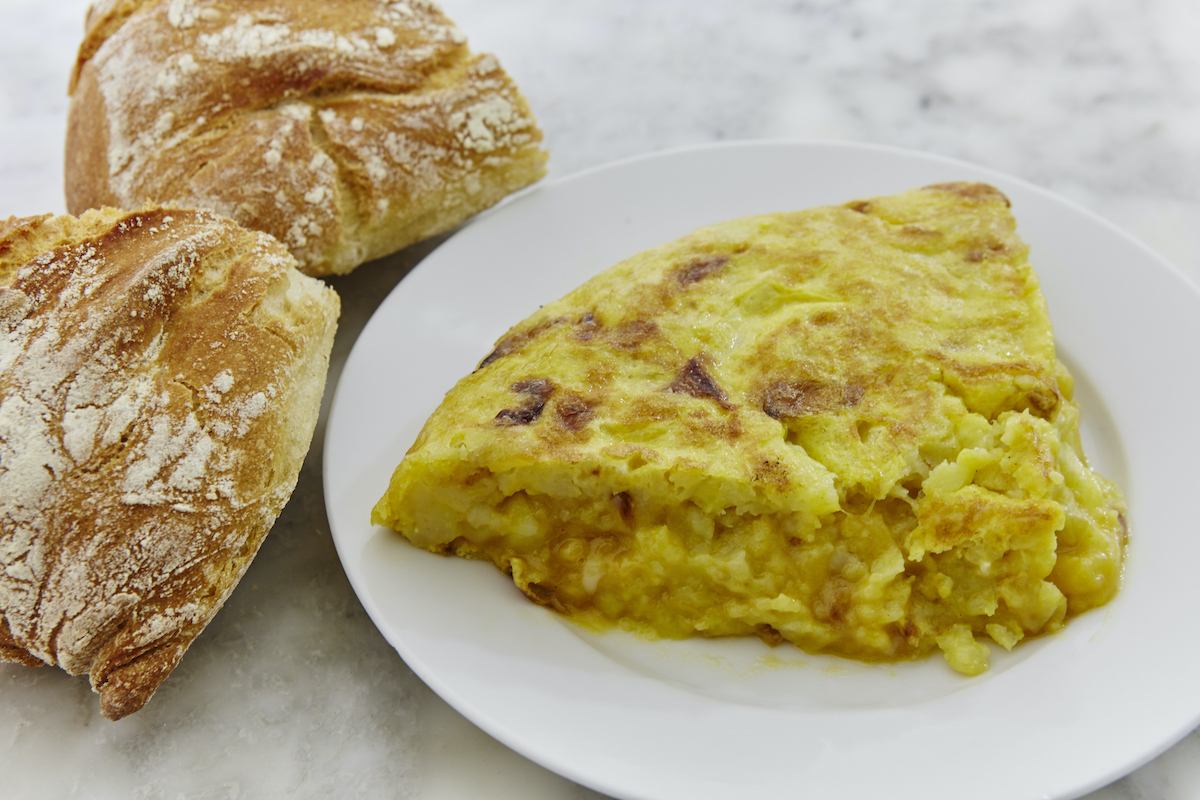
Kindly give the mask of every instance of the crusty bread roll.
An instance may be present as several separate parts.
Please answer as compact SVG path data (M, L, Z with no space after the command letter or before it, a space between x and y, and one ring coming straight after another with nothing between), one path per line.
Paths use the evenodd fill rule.
M71 213L106 205L135 209L148 200L218 211L246 226L271 233L287 245L308 275L344 274L362 263L449 229L544 175L546 155L539 145L542 136L524 98L493 56L472 54L460 32L431 1L327 0L101 0L91 10L71 86L65 169L67 205Z
M92 211L79 218L42 216L0 222L0 657L31 665L56 664L72 674L89 673L105 716L115 720L142 707L232 591L295 486L317 419L340 302L333 290L297 271L287 250L265 234L248 231L208 211L150 208L138 212Z

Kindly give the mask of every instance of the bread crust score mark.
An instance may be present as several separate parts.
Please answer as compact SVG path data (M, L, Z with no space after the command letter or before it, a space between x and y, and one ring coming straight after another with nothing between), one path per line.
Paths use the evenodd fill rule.
M315 427L339 305L334 291L294 270L295 262L279 243L209 212L149 207L139 212L95 211L82 216L9 219L0 228L0 657L28 665L55 664L72 674L88 674L105 716L115 720L141 708L229 596L293 489Z
M66 198L71 213L106 205L135 209L148 200L214 210L284 241L308 275L337 274L451 228L545 174L546 153L540 146L542 136L526 100L492 55L472 54L462 33L430 2L387 3L351 0L333 5L310 0L262 0L234 3L221 0L110 1L93 7L72 79L65 166Z

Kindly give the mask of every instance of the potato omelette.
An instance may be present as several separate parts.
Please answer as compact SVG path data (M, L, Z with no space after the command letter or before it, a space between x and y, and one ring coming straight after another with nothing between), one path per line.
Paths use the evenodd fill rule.
M898 661L941 651L953 669L972 676L988 669L988 640L1008 649L1109 601L1119 589L1127 531L1121 493L1087 465L1070 375L1058 358L1046 305L1005 195L984 183L950 183L842 205L742 218L708 227L615 265L510 330L476 369L449 392L396 470L372 517L424 549L494 562L529 599L592 629L622 628L653 637L758 635L765 642L870 661Z

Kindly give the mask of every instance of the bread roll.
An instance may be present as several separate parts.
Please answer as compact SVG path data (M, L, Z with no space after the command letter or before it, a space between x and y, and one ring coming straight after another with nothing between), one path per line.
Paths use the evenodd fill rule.
M542 136L524 98L493 56L470 53L463 35L431 1L355 0L102 0L91 10L71 86L65 168L67 206L72 213L106 205L135 209L148 200L214 210L283 241L309 275L338 274L450 228L544 175L546 154L539 146Z
M46 216L0 221L0 657L32 665L55 664L72 674L89 674L105 716L115 720L141 708L233 590L295 486L317 419L340 302L332 289L301 273L280 243L206 211L148 208L138 212L92 211L79 218Z

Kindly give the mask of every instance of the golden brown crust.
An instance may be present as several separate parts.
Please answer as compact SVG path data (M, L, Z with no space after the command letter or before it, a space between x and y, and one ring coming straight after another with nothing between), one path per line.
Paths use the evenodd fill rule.
M214 210L284 241L309 275L336 274L450 228L543 175L546 157L537 125L524 98L493 57L471 53L458 29L431 2L385 3L357 0L331 4L310 0L110 0L92 10L72 86L65 165L67 207L74 213L97 206L139 207L146 200Z
M132 14L152 0L98 0L89 6L85 19L85 34L77 55L77 60L70 77L69 92L73 92L78 81L83 64L93 56L99 48Z
M338 308L336 293L293 269L295 262L277 242L208 212L149 207L139 212L104 210L73 217L34 217L0 223L0 566L0 657L56 665L73 674L88 673L106 716L116 719L141 707L230 594L292 491L315 425Z

